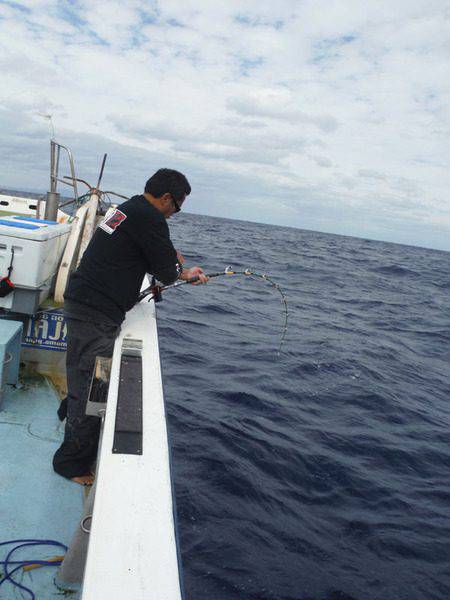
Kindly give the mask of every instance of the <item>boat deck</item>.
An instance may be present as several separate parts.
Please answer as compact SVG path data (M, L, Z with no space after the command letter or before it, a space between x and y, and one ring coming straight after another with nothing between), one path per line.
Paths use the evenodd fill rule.
M64 425L59 422L56 412L59 402L57 394L45 377L37 376L22 380L23 388L19 390L7 384L0 408L0 542L19 539L54 540L68 545L82 514L83 488L55 474L51 465L53 454L63 439ZM14 579L33 591L37 599L61 598L62 593L53 583L57 568L46 566L25 572L21 569L13 575ZM20 549L13 555L12 560L45 560L65 553L62 548L50 546L37 546ZM29 594L13 586L10 581L5 581L0 587L0 596L3 600L30 598ZM5 559L6 555L16 544L0 547L0 561ZM69 598L76 600L80 596L74 592ZM0 572L3 573L3 564L0 562Z

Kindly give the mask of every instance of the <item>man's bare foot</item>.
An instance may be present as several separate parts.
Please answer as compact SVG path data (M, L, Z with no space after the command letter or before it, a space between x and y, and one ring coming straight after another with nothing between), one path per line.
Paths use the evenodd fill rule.
M94 480L94 476L91 472L89 474L82 476L72 478L71 480L81 485L86 486L90 486L93 484Z

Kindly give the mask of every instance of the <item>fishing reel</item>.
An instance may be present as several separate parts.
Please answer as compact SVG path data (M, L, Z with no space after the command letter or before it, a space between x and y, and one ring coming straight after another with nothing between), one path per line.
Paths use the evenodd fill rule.
M156 284L152 286L151 286L150 290L152 295L151 297L154 301L156 303L160 302L163 300L162 293L162 286Z

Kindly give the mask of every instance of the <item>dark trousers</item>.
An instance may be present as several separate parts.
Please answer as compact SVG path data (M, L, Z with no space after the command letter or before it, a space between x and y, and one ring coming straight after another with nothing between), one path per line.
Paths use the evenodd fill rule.
M89 473L92 465L96 458L101 423L98 417L86 416L85 412L96 356L112 357L115 339L121 327L102 323L95 323L74 319L67 319L67 350L66 361L68 394L67 399L67 414L64 441L55 454L53 460L53 468L60 475L69 478L85 475Z

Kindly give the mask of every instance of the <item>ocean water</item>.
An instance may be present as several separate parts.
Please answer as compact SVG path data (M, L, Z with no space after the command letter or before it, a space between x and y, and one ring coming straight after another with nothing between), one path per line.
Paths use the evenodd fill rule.
M211 272L230 266L240 270L249 267L276 280L288 298L289 314L288 331L279 357L277 352L284 321L284 308L279 293L266 282L241 276L216 278L204 286L185 286L167 292L157 308L165 393L171 438L186 600L449 600L450 591L450 253L280 227L182 214L170 220L173 240L191 265L200 264Z

